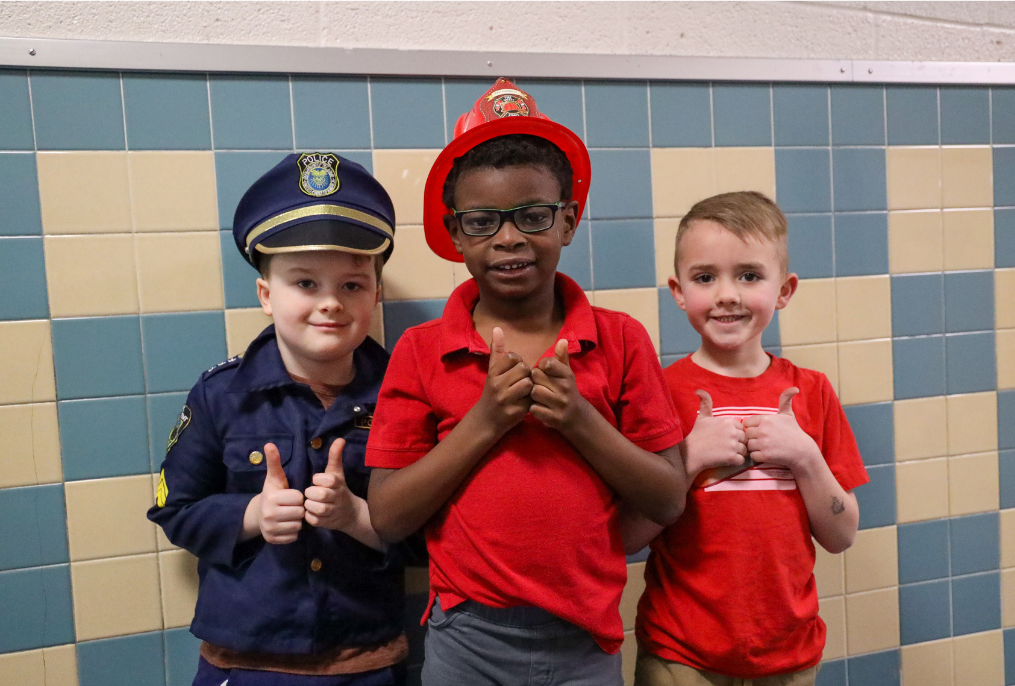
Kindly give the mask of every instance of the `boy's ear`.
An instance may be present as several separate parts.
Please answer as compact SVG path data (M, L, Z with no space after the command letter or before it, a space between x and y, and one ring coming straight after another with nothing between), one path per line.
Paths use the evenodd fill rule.
M668 283L672 296L678 305L682 310L686 310L684 297L682 291L681 285L675 276L670 276L668 279Z
M443 216L444 225L448 231L453 244L459 254L463 254L463 248L461 244L461 236L459 232L457 223L454 219L454 215L447 214Z
M562 245L566 246L570 244L574 237L579 219L578 214L578 203L572 200L561 210L564 220L562 239Z
M776 309L782 309L788 304L792 296L795 292L799 283L799 277L794 273L788 273L780 289L779 296L776 303Z
M256 281L257 295L263 311L267 316L272 316L272 310L270 302L270 288L268 282L263 278L258 278Z

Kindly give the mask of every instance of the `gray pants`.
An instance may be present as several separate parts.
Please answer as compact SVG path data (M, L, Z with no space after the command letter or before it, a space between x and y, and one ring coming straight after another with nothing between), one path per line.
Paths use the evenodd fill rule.
M539 608L533 607L493 608L468 601L445 613L435 604L428 622L422 680L424 686L622 686L621 654L609 655L603 651L588 632Z

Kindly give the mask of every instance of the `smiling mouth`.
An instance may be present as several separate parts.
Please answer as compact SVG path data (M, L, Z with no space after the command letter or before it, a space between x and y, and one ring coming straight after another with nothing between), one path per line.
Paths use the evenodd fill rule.
M714 320L723 323L733 323L741 320L746 318L746 315L725 315L723 316L716 316L711 318Z
M534 263L530 261L526 261L524 262L516 262L496 264L491 266L492 270L503 272L508 272L520 270L533 265Z

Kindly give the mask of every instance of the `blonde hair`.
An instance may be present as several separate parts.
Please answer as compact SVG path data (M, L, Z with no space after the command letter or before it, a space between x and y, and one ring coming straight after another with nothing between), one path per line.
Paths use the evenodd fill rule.
M780 261L784 273L788 271L787 230L788 225L786 217L776 204L764 194L754 191L739 191L716 195L698 202L685 215L680 222L675 243L674 266L676 271L679 260L679 250L682 237L696 221L713 221L745 241L750 238L761 241L770 241L779 245Z

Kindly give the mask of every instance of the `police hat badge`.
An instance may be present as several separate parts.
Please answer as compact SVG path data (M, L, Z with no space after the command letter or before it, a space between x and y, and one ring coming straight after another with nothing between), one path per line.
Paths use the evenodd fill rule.
M299 156L297 163L300 170L300 178L299 182L300 190L307 195L314 197L323 197L335 193L339 188L338 166L340 162L336 155L329 153L306 153Z

